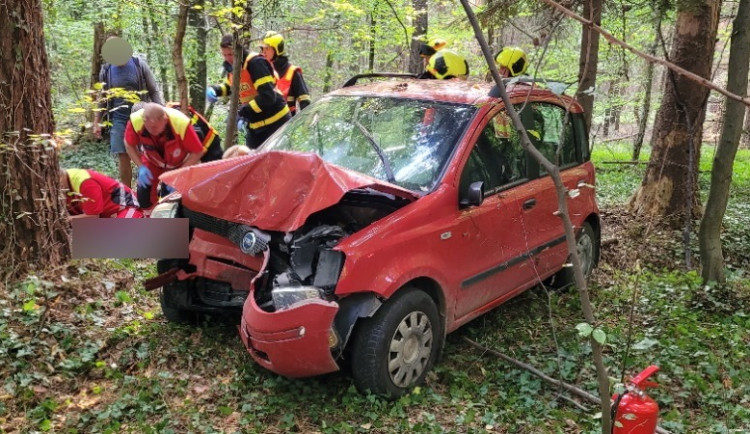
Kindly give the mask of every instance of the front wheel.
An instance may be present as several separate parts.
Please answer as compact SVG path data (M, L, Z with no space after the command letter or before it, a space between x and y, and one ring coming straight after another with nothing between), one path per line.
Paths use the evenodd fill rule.
M406 288L387 301L372 317L363 319L357 329L352 348L352 374L357 388L363 392L367 391L390 398L398 398L423 382L427 374L434 364L440 353L444 339L444 335L437 308L432 298L422 291L411 288Z
M164 286L161 291L160 300L163 315L169 322L178 323L194 323L197 319L197 313L186 308L188 304L190 289L187 282L173 282Z

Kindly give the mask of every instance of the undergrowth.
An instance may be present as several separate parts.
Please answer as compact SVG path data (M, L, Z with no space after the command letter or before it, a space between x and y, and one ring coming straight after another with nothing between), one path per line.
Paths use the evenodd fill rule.
M422 387L394 402L358 393L347 376L339 373L308 379L286 379L262 369L247 355L233 327L204 324L195 328L166 323L161 314L157 294L143 290L140 283L155 272L152 260L86 260L14 283L0 292L0 432L134 432L143 433L222 432L385 432L600 432L597 406L580 401L529 373L466 344L464 337L530 364L548 374L595 394L595 375L589 343L580 337L575 325L583 321L578 295L575 290L549 291L542 287L532 289L448 336L444 355ZM662 368L655 378L661 387L648 391L660 405L661 426L677 433L750 431L750 372L746 367L750 337L750 284L749 277L750 225L750 151L738 153L732 196L725 220L724 245L730 271L728 285L702 286L697 271L684 268L680 236L634 223L621 206L643 177L644 165L604 164L600 161L628 160L630 150L614 146L593 153L598 165L598 193L607 235L618 241L603 247L602 260L591 281L590 294L596 307L597 327L606 332L605 361L613 384L653 363ZM66 167L88 167L113 175L115 164L101 145L85 144L64 155ZM707 186L707 172L701 174L701 186Z

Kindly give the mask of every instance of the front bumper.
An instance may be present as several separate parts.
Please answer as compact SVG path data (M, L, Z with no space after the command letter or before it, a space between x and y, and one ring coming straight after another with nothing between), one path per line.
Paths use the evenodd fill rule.
M333 357L331 350L338 342L338 338L334 331L334 318L339 308L338 303L317 299L308 299L276 312L267 312L259 308L251 291L245 302L240 328L240 336L247 350L257 363L273 372L292 378L308 377L338 371L339 367Z

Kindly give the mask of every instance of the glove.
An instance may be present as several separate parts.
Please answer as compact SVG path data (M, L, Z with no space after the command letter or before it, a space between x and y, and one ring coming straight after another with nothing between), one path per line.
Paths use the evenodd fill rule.
M215 89L211 87L206 88L206 98L209 103L213 103L217 101L218 99Z
M150 186L153 180L153 176L149 168L144 165L141 165L138 170L137 183L138 186L144 188Z
M237 123L237 127L238 131L244 131L247 129L248 123L244 118L239 118Z

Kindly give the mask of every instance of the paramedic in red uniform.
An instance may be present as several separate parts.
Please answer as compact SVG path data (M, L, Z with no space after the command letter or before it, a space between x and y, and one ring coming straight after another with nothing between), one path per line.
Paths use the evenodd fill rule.
M150 209L157 201L157 190L158 178L163 173L178 168L192 165L199 161L203 154L203 147L201 142L192 126L191 119L178 110L163 107L154 103L146 103L143 108L131 114L125 132L124 139L127 151L134 163L138 166L137 187L138 200L143 209Z
M67 190L66 197L66 203L69 214L73 218L83 217L102 218L143 218L143 213L139 208L137 200L132 190L122 183L95 171L82 169L60 169L60 182L62 190Z

